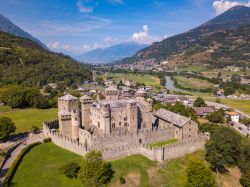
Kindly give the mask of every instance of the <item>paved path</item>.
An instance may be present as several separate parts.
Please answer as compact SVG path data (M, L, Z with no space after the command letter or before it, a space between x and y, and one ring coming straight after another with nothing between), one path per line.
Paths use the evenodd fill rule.
M14 161L17 157L23 148L27 147L26 146L35 142L42 142L43 138L44 140L43 132L38 133L40 134L34 134L30 133L27 139L15 148L12 152L10 156L6 162L5 163L1 171L0 172L0 186L3 186L1 185L4 179L4 177L6 173L13 163Z

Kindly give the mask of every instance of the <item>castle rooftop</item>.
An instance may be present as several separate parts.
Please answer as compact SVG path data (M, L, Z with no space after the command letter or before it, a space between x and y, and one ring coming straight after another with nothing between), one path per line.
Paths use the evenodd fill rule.
M107 91L118 91L118 89L117 88L113 86L109 86L109 87L104 90Z
M134 103L137 101L130 99L132 100L124 100L108 101L100 101L93 104L97 107L99 106L100 107L102 105L110 105L110 108L114 108L125 107L130 103Z
M67 111L63 110L59 112L59 115L62 116L67 116L71 115L71 113Z
M78 98L69 94L67 94L59 98L61 100L71 101L72 100L77 100Z
M187 122L191 120L192 119L190 119L186 117L170 111L163 109L159 109L155 114L155 116L160 118L164 120L174 124L175 125L179 127L183 127Z
M85 96L80 97L80 100L91 100L93 99L89 96L87 95L83 95Z

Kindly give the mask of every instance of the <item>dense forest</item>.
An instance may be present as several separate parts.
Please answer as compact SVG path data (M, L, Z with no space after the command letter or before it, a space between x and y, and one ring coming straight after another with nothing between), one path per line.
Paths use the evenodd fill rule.
M0 32L0 86L10 84L21 84L31 86L38 86L38 87L54 82L63 82L67 85L71 85L75 83L80 84L87 80L92 80L91 71L87 67L78 63L70 57L62 54L59 54L48 51L43 48L38 44L28 39L20 38L6 33Z

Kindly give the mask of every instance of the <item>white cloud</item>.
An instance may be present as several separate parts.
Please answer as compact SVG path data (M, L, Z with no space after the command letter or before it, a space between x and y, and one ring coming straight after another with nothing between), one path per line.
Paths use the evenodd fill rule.
M250 0L247 2L232 1L224 0L217 0L213 2L213 7L215 8L217 16L218 15L222 13L235 6L241 5L245 6L249 6L250 8Z
M87 6L86 4L89 2L91 2L91 0L77 0L77 4L76 2L79 11L82 13L93 13L94 7Z
M107 1L113 4L122 4L120 5L124 4L124 1L123 0L109 0Z
M67 44L62 44L58 41L52 41L54 42L50 42L49 41L48 46L50 49L58 51L59 50L65 50L66 51L70 49L71 45Z
M151 35L150 36L149 27L146 25L143 26L143 31L137 32L133 34L131 40L137 42L141 43L150 44L156 41L159 41L159 38L157 37L155 37Z

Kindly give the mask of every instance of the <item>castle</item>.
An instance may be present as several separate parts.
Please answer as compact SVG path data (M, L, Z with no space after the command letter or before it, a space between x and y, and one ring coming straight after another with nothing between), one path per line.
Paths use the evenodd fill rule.
M170 154L164 153L165 149L160 151L156 150L157 153L153 153L148 150L147 145L161 141L165 141L169 139L177 139L179 144L188 143L192 142L193 146L196 142L200 146L191 147L189 151L201 148L204 144L206 136L199 134L198 129L198 124L189 118L180 115L163 109L153 112L153 100L147 97L147 92L143 89L138 89L133 98L120 98L118 89L112 86L105 89L105 100L100 100L94 101L91 97L84 95L79 99L69 94L58 99L58 120L50 123L44 123L43 127L45 136L50 137L54 143L79 154L84 154L90 150L94 149L102 151L105 159L116 159L127 155L139 153L149 157L154 160L164 160L163 155ZM59 133L55 130L59 127Z

